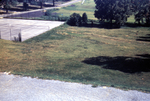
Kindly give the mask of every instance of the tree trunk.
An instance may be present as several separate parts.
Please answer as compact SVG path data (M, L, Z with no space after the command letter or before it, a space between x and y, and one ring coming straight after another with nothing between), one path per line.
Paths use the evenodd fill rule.
M41 1L41 10L43 7L43 3Z
M6 9L6 14L8 14L8 9Z
M110 20L110 24L109 28L112 28L112 17Z
M55 0L53 0L53 6L55 6Z

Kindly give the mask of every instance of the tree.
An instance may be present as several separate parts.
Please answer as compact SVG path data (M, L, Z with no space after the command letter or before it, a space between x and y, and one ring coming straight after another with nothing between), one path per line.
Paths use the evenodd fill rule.
M0 2L0 6L2 6L6 9L6 13L8 13L8 9L12 7L10 6L16 6L17 4L17 0L1 0Z
M48 1L46 0L40 0L39 3L41 10L43 7L43 2Z
M114 19L115 23L116 24L119 26L122 25L126 22L128 17L132 14L132 1L135 1L133 0L94 0L96 4L95 16L97 18L101 21L109 21L112 26L112 22Z
M87 20L88 20L86 13L83 13L82 18L82 20L83 24L87 24Z
M76 13L72 13L74 14L70 15L70 17L67 21L67 25L68 24L72 26L80 26L81 24L82 17L78 14Z
M32 4L39 5L42 10L43 6L44 2L51 1L51 0L27 0ZM55 6L55 0L52 0L53 3L53 6Z
M135 22L138 22L138 24L141 24L142 21L142 24L146 24L149 25L150 23L150 1L148 0L138 0L137 4L136 2L135 5L136 9L135 7L136 11L135 9Z
M24 10L26 11L28 9L28 5L27 2L24 2L23 5Z

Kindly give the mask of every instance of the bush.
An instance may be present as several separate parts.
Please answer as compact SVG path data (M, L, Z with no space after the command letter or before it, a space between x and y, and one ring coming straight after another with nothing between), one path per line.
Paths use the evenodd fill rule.
M59 17L60 19L60 21L67 21L69 17Z
M83 24L87 24L87 19L88 21L87 14L85 13L83 13L82 18L82 22Z
M51 16L52 10L48 10L45 12L45 16Z
M30 1L30 5L40 5L40 3L35 1Z
M81 24L82 17L78 14L76 13L72 13L74 14L70 15L70 17L67 21L67 25L68 24L72 26L80 26Z
M50 16L54 13L52 12L55 11L60 10L56 8L57 9L50 9L45 12L45 16Z

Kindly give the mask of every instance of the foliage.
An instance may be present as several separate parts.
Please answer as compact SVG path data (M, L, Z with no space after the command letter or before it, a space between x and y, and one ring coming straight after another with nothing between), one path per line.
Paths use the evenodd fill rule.
M150 9L149 0L104 0L106 1L102 0L94 0L96 4L95 17L102 21L106 21L105 20L110 22L111 24L114 19L115 23L115 24L120 25L118 26L123 25L124 25L124 24L127 20L128 17L134 13L135 15L135 19L139 24L141 20L142 23L144 23L144 18L147 25L150 21Z
M81 22L82 20L82 16L81 18L80 14L74 13L71 15L70 16L68 20L67 19L67 24L71 25L72 26L79 26L83 23Z
M53 12L59 10L56 8L55 9L51 9L47 10L46 9L45 16L51 16Z
M25 12L28 8L28 5L25 1L23 4L24 11L25 9Z
M67 21L68 19L68 17L64 17L56 16L42 16L42 19L46 20L57 21Z
M131 6L132 2L131 0L107 0L103 1L105 0L94 0L96 4L95 16L97 18L102 21L105 21L106 20L110 22L111 24L113 19L114 20L116 24L121 25L122 25L126 22L128 17L132 14Z
M1 0L0 2L0 6L2 6L6 9L6 13L8 13L8 9L12 7L10 6L16 6L17 4L17 0Z
M150 23L150 4L149 0L143 0L138 2L140 2L140 6L139 4L136 8L135 15L135 22L138 22L139 25L142 21L142 24L146 24L149 25ZM136 3L135 5L137 5Z
M87 22L88 18L86 13L83 13L82 18L82 22L83 24L87 24Z
M45 12L44 16L41 17L41 19L55 21L67 21L68 19L68 17L66 16L61 16L61 14L59 13L54 12L59 10L57 8L55 9L50 9Z

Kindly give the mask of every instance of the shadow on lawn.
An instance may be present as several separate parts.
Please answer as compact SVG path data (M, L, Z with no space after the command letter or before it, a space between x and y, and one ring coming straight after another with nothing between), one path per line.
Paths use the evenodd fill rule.
M40 9L40 6L35 7L29 6L28 9ZM20 8L23 10L24 10L23 6L17 6Z
M130 27L136 28L139 27L149 27L150 25L148 24L149 25L144 24L132 23L127 22L126 24L125 22L125 26Z
M112 29L118 29L122 27L125 27L123 26L118 26L118 25L114 23L110 24L109 22L104 22L92 21L88 21L88 23L87 24L83 24L83 25L77 27L88 27L93 28L91 27L95 28L99 28Z
M92 21L88 21L88 23L80 26L78 27L92 27L99 28L112 29L117 29L127 27L137 28L140 27L149 27L150 25L145 25L133 23L125 23L124 25L120 26L114 23L110 24L109 22L102 22Z
M89 23L85 25L79 26L80 27L84 27L93 28L91 27L96 28L101 28L110 29L114 29L121 28L117 26L116 27L114 23L112 26L108 23L103 24L99 23L101 24L97 23L91 23L93 22Z
M147 36L141 36L137 39L135 40L139 41L143 41L150 42L150 34L145 35Z
M88 58L81 62L87 63L85 64L97 65L102 67L103 68L108 69L117 70L127 73L135 73L146 72L150 72L150 55L148 54L145 54L141 55L136 55L138 56L137 58L129 57L118 56L116 57L103 56Z
M51 4L43 4L43 7L55 7Z

